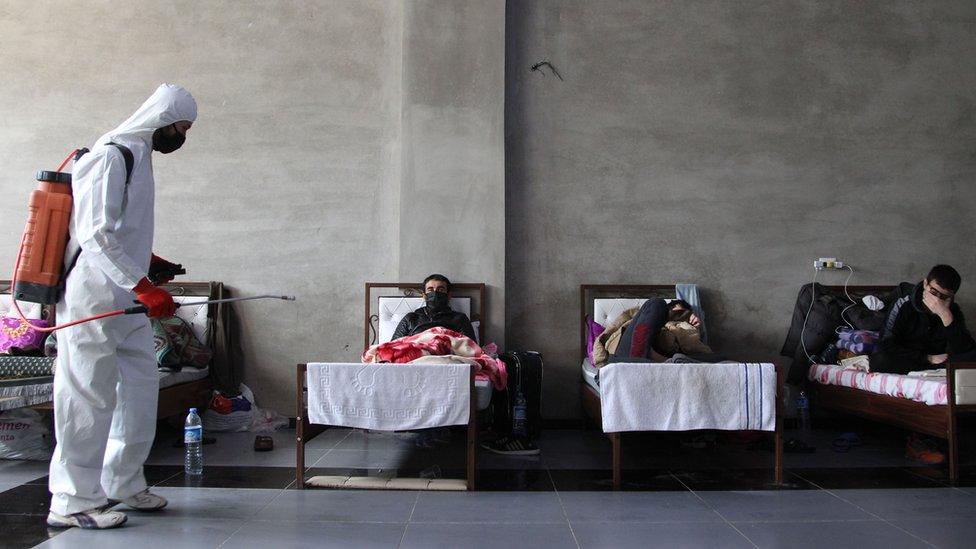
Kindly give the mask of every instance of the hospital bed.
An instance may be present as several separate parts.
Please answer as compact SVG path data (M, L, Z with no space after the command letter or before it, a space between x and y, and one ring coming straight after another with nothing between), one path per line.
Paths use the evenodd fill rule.
M448 365L369 364L351 363L305 363L297 365L296 396L296 489L310 487L391 489L474 490L477 441L477 413L489 406L492 390L491 382L475 378L474 369L468 366ZM306 477L305 449L307 443L330 426L362 428L366 425L382 422L386 430L409 430L425 419L435 414L443 424L424 424L424 428L457 425L467 425L466 456L466 477L463 481L393 478L330 476ZM371 345L389 341L403 316L423 305L420 283L385 283L369 282L365 284L364 350ZM393 402L400 402L399 387L379 384L353 389L357 380L367 376L371 379L402 378L408 375L416 386L426 388L446 386L447 401L430 403L432 407L444 408L443 414L413 409L393 408ZM451 309L465 313L471 320L479 343L486 340L484 331L487 307L485 285L481 283L452 283L451 288ZM327 422L313 422L316 416L330 416ZM330 379L350 379L349 383L331 383Z
M618 490L622 482L622 437L625 432L684 431L705 429L772 432L774 439L774 461L775 483L783 483L782 450L782 415L780 399L784 379L781 369L770 363L677 364L615 363L606 365L598 370L590 363L586 348L588 317L605 327L625 310L642 305L648 298L676 299L678 288L674 285L631 285L585 284L580 286L580 355L582 362L580 396L584 415L601 427L611 442L613 485ZM699 394L704 389L708 394L729 395L728 402L702 401ZM669 409L665 402L683 402Z
M959 478L958 437L957 421L959 414L976 412L976 363L953 363L946 366L946 377L930 377L926 378L896 374L868 373L853 369L848 369L835 365L812 364L808 373L808 386L814 409L832 410L943 439L948 443L948 472L951 482ZM890 294L896 286L849 286L846 290L855 300L870 294L880 296ZM845 291L844 286L826 286L828 290Z
M210 367L201 369L185 368L178 372L160 371L160 387L157 417L161 419L184 414L189 407L205 408L212 395L213 387L210 370L213 360ZM0 357L0 364L28 363L44 374L30 377L19 376L0 382L5 386L0 389L0 411L25 407L34 407L40 409L52 409L53 391L53 366L56 358L42 357L9 357ZM215 321L219 312L219 305L179 308L176 315L187 321L197 338L214 351L214 357L222 351L212 335L215 331ZM187 282L169 284L162 286L174 295L174 302L196 301L228 297L228 293L221 282ZM0 312L6 314L10 308L9 281L0 281Z

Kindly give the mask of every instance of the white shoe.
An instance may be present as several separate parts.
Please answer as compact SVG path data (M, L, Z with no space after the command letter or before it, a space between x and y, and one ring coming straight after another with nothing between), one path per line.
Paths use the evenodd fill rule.
M63 515L50 511L46 521L49 526L62 528L75 527L79 527L85 529L103 529L114 528L122 525L127 521L127 517L124 513L111 510L109 505L68 515Z
M136 510L143 511L154 511L162 509L167 506L168 502L164 497L152 493L147 489L121 501L122 503Z

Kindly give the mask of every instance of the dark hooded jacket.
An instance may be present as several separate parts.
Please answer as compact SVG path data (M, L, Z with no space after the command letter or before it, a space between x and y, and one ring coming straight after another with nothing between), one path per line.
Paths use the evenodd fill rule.
M441 311L431 311L428 307L424 306L404 316L398 325L393 335L392 340L422 332L434 327L443 327L460 333L476 341L474 331L470 321L466 315L448 308Z
M956 303L949 305L954 321L948 326L944 326L940 318L929 311L922 300L923 284L902 283L899 287L901 296L892 306L882 329L879 348L870 358L871 371L904 374L912 371L932 368L927 359L928 355L947 354L951 356L970 352L976 347L976 343L966 327L962 312Z

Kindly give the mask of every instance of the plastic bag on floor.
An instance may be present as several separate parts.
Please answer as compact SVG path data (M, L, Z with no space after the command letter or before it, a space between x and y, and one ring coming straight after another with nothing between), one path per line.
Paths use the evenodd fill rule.
M209 405L202 418L205 431L214 432L240 432L249 430L254 416L253 395L242 383L241 388L241 393L238 397L229 398L215 390Z
M241 384L239 397L228 398L215 391L214 396L208 409L203 415L204 429L213 432L240 432L247 431L259 433L271 432L288 425L288 418L272 410L259 408L255 403L253 393L245 384Z
M0 459L33 460L47 460L51 458L50 432L45 423L43 417L39 412L29 409L20 409L0 413Z

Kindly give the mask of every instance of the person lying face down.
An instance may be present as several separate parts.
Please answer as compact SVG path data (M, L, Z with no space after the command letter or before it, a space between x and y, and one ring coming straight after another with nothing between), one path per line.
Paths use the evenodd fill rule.
M425 306L405 315L398 325L392 337L394 339L417 334L434 327L442 327L455 331L475 340L474 330L469 319L465 314L452 310L449 305L451 284L448 278L439 274L431 274L423 281Z

